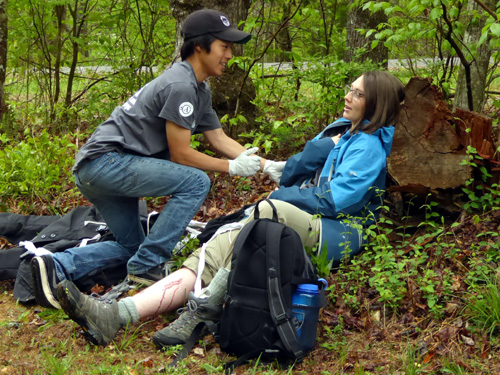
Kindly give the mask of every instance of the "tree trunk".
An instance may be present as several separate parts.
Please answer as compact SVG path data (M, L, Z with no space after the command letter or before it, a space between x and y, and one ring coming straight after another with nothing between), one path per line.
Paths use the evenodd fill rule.
M78 41L81 37L89 10L89 2L88 0L80 4L78 1L74 3L74 7L68 5L72 23L71 35L73 38L71 45L72 56L68 78L65 100L65 108L69 108L72 103L73 84L75 78L76 70L79 60L80 45Z
M53 69L54 71L54 79L55 83L54 96L54 103L57 103L59 100L61 85L60 73L61 65L62 51L64 42L63 39L63 31L66 27L64 24L66 13L66 8L64 4L55 5L54 12L56 16L57 34L55 40L55 45L56 47L54 52L55 56L55 60ZM51 116L51 120L54 120L55 114L52 110Z
M446 189L464 186L466 182L473 177L473 170L471 166L463 161L468 159L467 150L468 145L474 147L483 159L483 165L488 163L495 164L495 156L494 137L492 131L492 120L476 113L458 109L454 114L443 99L443 95L436 86L431 84L431 80L422 78L412 78L405 89L406 96L399 122L396 124L396 128L391 155L388 159L388 173L399 186L396 190L417 193L428 193L433 189Z
M277 45L277 49L281 51L280 62L292 62L292 57L290 53L292 52L292 40L290 34L290 24L289 19L291 12L291 7L293 2L289 2L283 5L283 10L281 19L280 24L285 24L278 33L276 39Z
M7 57L7 47L8 25L7 5L8 1L6 0L0 0L0 121L7 110L5 102L5 81L6 77Z
M474 54L474 56L466 55L468 61L473 61L470 67L473 111L482 112L484 106L487 75L491 53L491 49L489 46L489 37L477 50ZM480 19L470 22L464 36L463 45L472 47L477 45L481 36L481 31L485 24L487 14ZM469 110L468 105L467 89L465 75L465 71L462 65L460 69L457 81L457 86L453 106ZM477 12L481 15L484 11L474 0L468 0L468 13ZM485 0L484 4L490 8L495 8L495 3L490 0Z
M331 40L335 22L337 13L338 0L334 0L332 6L329 6L329 3L325 4L325 0L319 0L319 8L321 16L323 32L323 36L324 40L323 40L325 51L325 55L329 57L331 50ZM332 14L331 18L328 17L328 13Z
M363 35L359 33L356 29L377 29L379 25L387 22L387 17L384 12L377 12L372 14L369 10L363 10L359 8L352 8L348 15L346 29L347 34L346 43L346 47L344 59L347 62L363 62L369 59L376 63L383 64L387 68L388 50L381 42L372 50L371 43L374 39L373 35L367 38Z
M241 95L239 94L242 81L246 73L234 64L231 69L227 69L221 77L208 79L208 82L212 90L213 106L220 117L227 115L234 118L236 108L239 108L239 113L247 119L249 126L253 126L256 115L256 108L251 102L256 98L255 88L250 78L246 78ZM246 20L252 0L199 0L186 2L181 0L171 0L172 13L177 21L177 42L175 52L175 59L180 59L180 48L182 44L181 29L183 20L193 11L204 8L217 9L226 14L229 18L233 26L236 28L240 21ZM243 53L243 45L238 44L234 44L233 49L233 55L238 56ZM236 136L240 132L240 128L233 129L226 127L225 131L232 137ZM239 106L237 106L238 96L240 101Z

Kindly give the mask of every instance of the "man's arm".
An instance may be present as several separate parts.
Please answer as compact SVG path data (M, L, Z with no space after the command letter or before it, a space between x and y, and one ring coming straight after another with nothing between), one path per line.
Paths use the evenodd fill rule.
M206 171L223 172L229 172L229 162L226 160L215 158L200 152L190 147L191 135L191 131L176 124L170 121L166 121L166 129L171 161L181 164L201 169ZM244 147L235 142L239 147L240 153L244 151ZM234 145L231 149L237 156L236 149Z
M224 131L220 127L218 129L207 131L203 133L205 137L209 143L214 149L217 153L230 159L235 159L239 155L247 149L231 138L226 135ZM267 159L261 158L261 170L262 170Z

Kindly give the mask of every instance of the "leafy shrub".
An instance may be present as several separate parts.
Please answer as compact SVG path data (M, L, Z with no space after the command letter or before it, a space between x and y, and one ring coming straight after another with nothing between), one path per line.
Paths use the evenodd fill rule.
M0 142L3 147L0 151L0 173L3 177L0 181L0 209L4 210L8 209L7 200L29 199L27 200L50 203L51 209L57 210L58 195L73 188L71 169L73 164L76 147L69 136L54 136L44 130L36 137L30 134L30 129L25 130L25 139L17 143L11 143L9 138L4 135L0 137Z
M468 318L475 326L491 336L495 333L498 333L500 329L500 295L498 281L495 276L486 276L482 279L485 284L477 294L471 293L465 298L467 311L466 315Z

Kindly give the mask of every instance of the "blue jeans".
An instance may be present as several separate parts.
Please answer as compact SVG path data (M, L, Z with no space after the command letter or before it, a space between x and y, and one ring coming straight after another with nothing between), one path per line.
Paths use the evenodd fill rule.
M75 173L76 184L84 196L97 208L117 240L100 242L83 247L70 249L53 255L58 279L76 280L95 270L114 264L127 262L127 270L129 274L140 274L170 259L172 251L183 234L189 222L198 211L206 197L210 188L210 180L204 171L165 160L114 152L110 152L96 159L85 162ZM140 222L139 197L159 197L172 195L147 236Z

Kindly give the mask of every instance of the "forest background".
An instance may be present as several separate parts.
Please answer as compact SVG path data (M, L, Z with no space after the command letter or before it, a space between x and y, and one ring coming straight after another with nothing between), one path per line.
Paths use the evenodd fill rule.
M498 135L498 75L500 26L498 5L490 0L347 1L337 0L195 0L188 2L177 0L0 0L0 211L32 215L62 215L79 205L89 205L74 186L71 170L76 152L102 120L136 91L178 58L180 24L189 12L204 7L221 9L240 27L254 36L244 48L237 45L231 68L221 79L211 80L214 102L226 132L246 145L256 145L267 158L284 160L342 112L345 85L368 69L389 69L406 84L414 75L432 79L452 110L458 106L491 117L493 133ZM463 162L478 172L454 192L459 210L443 209L431 196L405 196L405 215L396 215L388 203L379 222L366 230L367 249L359 256L332 271L324 259L314 259L321 273L329 279L329 303L321 315L317 346L304 362L284 370L274 365L251 365L238 369L239 373L384 374L500 374L498 330L500 323L500 295L498 291L499 233L499 193L493 171L485 167L478 152L470 146ZM159 353L150 341L153 332L174 317L157 317L123 333L105 349L90 347L78 333L78 328L59 311L14 303L11 280L0 284L0 372L10 374L81 374L220 373L227 358L208 337L174 370L165 366L180 348ZM213 188L196 218L205 221L231 211L266 194L276 186L262 175L246 179L211 174ZM149 209L161 210L166 199L148 199ZM192 146L210 153L201 137L193 137ZM1 238L2 249L14 246Z

